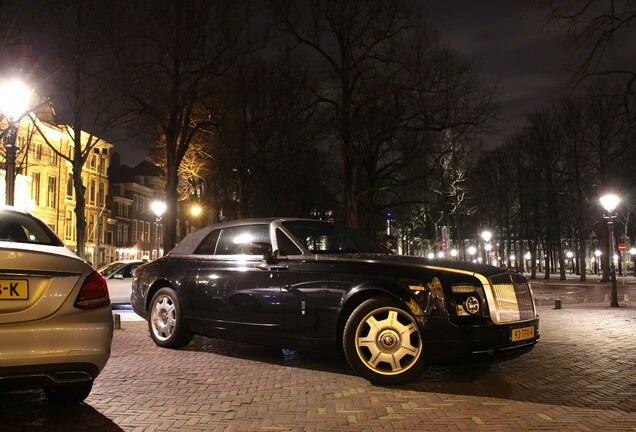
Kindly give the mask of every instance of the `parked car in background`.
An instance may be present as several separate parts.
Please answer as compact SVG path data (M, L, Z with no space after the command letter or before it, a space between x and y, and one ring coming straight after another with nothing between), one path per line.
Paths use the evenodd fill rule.
M113 330L112 313L106 282L101 275L66 247L46 224L28 213L16 210L11 207L0 207L0 389L42 388L51 403L80 403L89 395L94 381L109 359Z
M119 260L101 267L97 270L105 279L107 283L110 299L112 304L129 304L131 295L133 275L136 268L145 261L140 260Z
M531 349L539 340L539 324L529 284L523 276L496 267L449 260L436 260L394 255L372 240L344 226L315 220L283 218L234 221L211 226L190 234L164 257L139 267L135 273L131 300L134 311L147 320L150 334L156 344L163 347L177 348L188 344L194 334L328 353L343 352L353 370L373 382L388 385L402 383L416 378L427 364L476 357L492 357L523 353Z

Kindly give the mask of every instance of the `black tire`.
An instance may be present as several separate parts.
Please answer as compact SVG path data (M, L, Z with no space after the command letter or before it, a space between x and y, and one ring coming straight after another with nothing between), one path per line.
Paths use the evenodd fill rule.
M83 382L63 385L53 387L45 388L44 391L48 401L52 404L75 404L80 403L86 399L90 393L93 383L92 381Z
M348 319L344 329L343 338L343 346L346 357L353 370L363 377L376 384L387 385L401 384L413 380L421 373L425 365L419 327L411 314L401 302L387 297L376 297L365 301L356 308Z
M173 289L165 287L158 290L153 297L150 303L148 311L148 325L150 334L154 342L159 346L167 348L179 348L185 346L191 341L193 334L187 326L184 319L180 300L177 294Z

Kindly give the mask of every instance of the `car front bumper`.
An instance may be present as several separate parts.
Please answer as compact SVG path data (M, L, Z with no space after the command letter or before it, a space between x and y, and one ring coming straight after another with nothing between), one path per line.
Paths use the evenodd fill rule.
M444 318L437 318L427 321L425 327L423 345L425 350L425 354L431 363L441 363L452 362L467 359L485 359L494 360L524 353L532 349L538 342L540 338L539 325L539 318L506 324L461 325L455 324ZM532 328L532 336L518 340L514 340L518 331Z

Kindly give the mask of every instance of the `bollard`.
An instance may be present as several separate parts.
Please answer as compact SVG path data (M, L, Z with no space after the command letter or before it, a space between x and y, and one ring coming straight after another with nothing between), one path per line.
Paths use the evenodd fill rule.
M604 297L604 302L609 302L609 296L607 293Z
M557 298L556 300L555 298L555 309L561 309L562 307L562 303L561 299Z
M114 313L113 315L114 329L117 330L121 329L121 318L120 314Z
M586 295L585 294L583 301L584 303L588 303L589 301L589 297Z
M630 299L629 294L624 294L624 300L625 302L629 302Z

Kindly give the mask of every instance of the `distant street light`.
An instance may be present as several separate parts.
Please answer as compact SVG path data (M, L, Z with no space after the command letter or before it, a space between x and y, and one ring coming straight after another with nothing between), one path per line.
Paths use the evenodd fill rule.
M474 254L475 255L477 251L477 248L474 246L470 246L467 251L470 256L471 261L474 262L475 262Z
M488 230L484 230L481 234L481 237L485 243L484 248L486 252L486 260L487 264L490 264L490 258L489 254L492 247L493 246L489 243L492 237L492 232Z
M161 225L162 217L167 207L166 203L162 201L154 201L151 205L151 209L156 216L157 230L157 258L161 257L160 249L161 245Z
M195 205L191 207L191 215L195 217L196 217L200 216L202 212L202 208L198 205Z
M574 254L572 251L568 251L566 254L567 257L570 262L569 261L570 269L570 274L572 274L574 269L574 262L573 257L574 259Z
M3 83L0 87L0 110L7 120L8 127L5 139L6 159L6 168L5 172L6 184L6 195L5 204L14 206L15 185L16 155L18 150L17 141L17 135L19 122L21 118L27 111L31 93L24 84L19 81L15 80Z
M610 264L611 299L610 307L619 307L614 259L612 259L614 252L613 220L615 216L613 212L620 200L615 194L608 194L601 197L600 200L601 204L607 213L604 217L609 221L607 222L609 233L609 250L608 257Z

